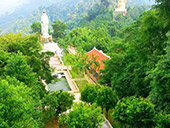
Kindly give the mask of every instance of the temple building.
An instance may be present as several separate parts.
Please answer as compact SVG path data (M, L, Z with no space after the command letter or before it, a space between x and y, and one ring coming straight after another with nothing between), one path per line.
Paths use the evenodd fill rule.
M118 0L118 8L115 9L115 11L116 13L121 12L123 12L123 15L126 15L127 14L126 3L128 1L124 0Z
M99 50L94 47L91 51L87 52L86 54L88 57L89 61L91 61L95 59L96 65L92 62L91 66L90 66L88 71L87 71L90 75L90 76L93 81L97 82L97 81L100 77L101 73L100 75L100 70L104 69L104 65L103 61L109 59L110 57L105 54L104 54L102 50Z

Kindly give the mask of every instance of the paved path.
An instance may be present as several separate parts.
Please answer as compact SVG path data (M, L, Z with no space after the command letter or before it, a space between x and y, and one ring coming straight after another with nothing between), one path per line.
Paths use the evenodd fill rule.
M79 93L74 93L75 98L74 102L79 103L80 102L80 98L81 94Z
M84 73L85 78L79 78L71 79L75 81L82 80L87 80L88 82L92 84L96 84L96 82L95 82L85 74ZM102 127L100 128L112 128L112 127L107 119L105 117L105 122L102 123ZM76 50L72 47L70 47L67 49L69 53L75 55L76 54ZM80 93L76 93L78 94L74 93L75 97L74 103L75 102L80 102Z
M102 127L100 128L112 128L108 123L107 121L106 121L102 123Z
M50 62L49 61L51 67L55 68L55 72L54 70L55 73L60 72L60 73L63 72L65 76L72 91L70 93L74 94L75 98L74 102L78 102L76 103L80 102L80 99L81 95L79 89L76 84L75 81L78 80L86 80L90 83L95 84L94 81L93 81L86 75L85 74L85 78L78 78L72 79L72 77L70 73L68 73L68 68L63 64L61 62L58 56L57 55L56 53L54 56L55 57L51 57ZM112 127L109 122L108 122L106 118L105 117L105 122L102 123L102 127L100 128L112 128ZM76 53L76 52L74 48L68 48L69 53L73 54L74 56ZM46 85L47 91L48 89Z
M54 68L55 68L54 74L55 73L64 73L64 75L66 78L69 85L71 89L70 93L74 94L75 98L74 102L80 102L80 93L79 89L76 84L74 78L73 80L70 73L68 73L68 70L67 65L66 67L63 63L62 65L57 55L56 53L54 56L50 58L50 62L49 62L51 67Z
M79 92L80 94L79 89L76 84L75 85L73 78L72 80L68 73L68 71L64 71L64 73L68 82L73 93L78 93Z

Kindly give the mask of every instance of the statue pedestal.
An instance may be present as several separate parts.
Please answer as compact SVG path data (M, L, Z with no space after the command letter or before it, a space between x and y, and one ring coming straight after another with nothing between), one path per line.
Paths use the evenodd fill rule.
M122 16L126 16L127 14L127 9L123 8L116 8L114 14L114 16L116 16L121 13L124 15Z
M124 8L116 8L115 11L118 12L126 12L128 11Z

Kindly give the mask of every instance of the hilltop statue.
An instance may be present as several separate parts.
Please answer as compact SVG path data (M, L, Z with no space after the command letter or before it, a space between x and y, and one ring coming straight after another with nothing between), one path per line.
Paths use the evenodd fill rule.
M125 0L118 0L118 8L115 9L115 13L118 13L123 12L124 17L127 13L126 4L127 1Z
M49 38L48 29L49 20L45 10L43 10L43 15L41 17L41 32L43 37L45 38Z

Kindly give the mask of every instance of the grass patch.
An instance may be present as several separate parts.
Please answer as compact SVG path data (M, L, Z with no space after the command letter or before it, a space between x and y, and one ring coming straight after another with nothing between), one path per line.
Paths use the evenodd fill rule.
M72 70L69 71L72 76L72 78L83 78L84 76L79 74Z
M79 81L75 81L81 93L82 91L83 90L84 90L86 86L88 83L89 82L85 80L81 80Z

